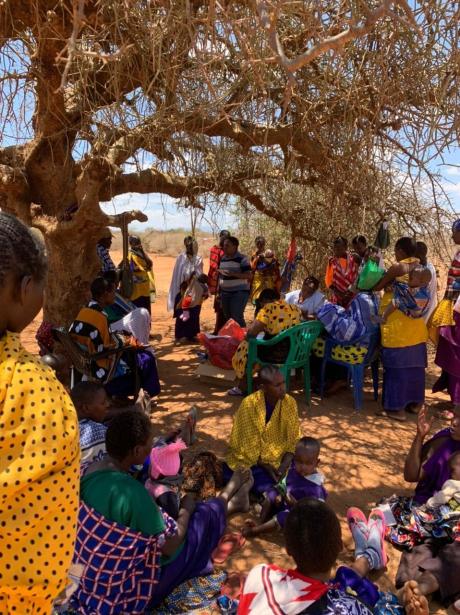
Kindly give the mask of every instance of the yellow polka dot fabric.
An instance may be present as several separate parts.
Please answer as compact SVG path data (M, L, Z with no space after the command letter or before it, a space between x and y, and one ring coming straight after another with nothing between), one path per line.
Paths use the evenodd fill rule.
M262 462L278 467L285 452L294 453L296 444L300 436L300 426L298 414L297 402L289 395L278 401L269 422L265 423L266 413L265 397L262 391L257 391L244 399L235 415L230 440L230 446L226 461L230 468L234 470L240 467L248 468L256 464L260 458Z
M325 353L325 339L320 337L319 337L315 339L315 340L312 347L312 352L315 356L319 358L323 358Z
M356 346L352 345L342 346L338 345L333 347L331 351L331 358L334 360L342 361L352 365L357 364L361 364L363 362L368 350L368 348L364 346Z
M41 360L22 349L18 335L7 332L0 340L0 615L15 613L27 615L50 614L53 601L67 584L67 574L73 556L79 495L79 478L80 458L77 416L71 400L51 369L42 364Z

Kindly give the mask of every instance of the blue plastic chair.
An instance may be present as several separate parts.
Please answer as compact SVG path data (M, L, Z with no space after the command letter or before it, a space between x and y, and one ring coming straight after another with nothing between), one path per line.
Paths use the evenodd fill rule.
M305 395L307 403L309 405L311 396L310 385L310 354L314 342L323 329L323 325L318 321L307 321L294 326L280 333L269 340L260 340L251 337L248 341L248 354L246 371L248 395L253 392L253 369L255 364L261 365L259 366L274 364L266 361L262 361L258 356L258 348L274 346L284 339L290 339L289 353L284 363L278 367L284 376L287 390L289 390L291 369L303 368Z
M325 338L325 349L321 369L320 392L321 398L324 398L325 379L327 363L332 363L346 367L348 371L348 379L352 386L354 399L354 408L359 411L362 410L363 402L363 397L364 375L366 367L371 366L374 396L374 400L378 400L379 372L380 334L380 328L370 336L366 336L358 339L352 343L348 342L338 342L331 338ZM359 346L362 345L369 347L362 363L352 364L338 359L332 358L332 352L334 348L339 347Z

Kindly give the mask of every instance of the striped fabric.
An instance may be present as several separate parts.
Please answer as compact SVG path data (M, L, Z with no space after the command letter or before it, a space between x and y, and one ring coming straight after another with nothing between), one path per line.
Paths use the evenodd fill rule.
M211 249L209 259L210 262L208 276L208 286L210 294L215 295L217 291L218 279L218 274L217 269L219 268L220 260L224 253L222 249L218 245L214 245Z
M332 286L340 292L344 292L348 291L350 287L356 280L358 272L358 265L353 257L350 253L347 253L345 269L342 265L343 259L332 257L329 262L333 270Z
M160 573L160 550L166 535L173 533L177 527L174 521L166 516L167 530L156 536L148 536L108 520L81 501L80 506L74 560L74 564L84 566L77 591L71 596L70 607L80 614L89 615L143 614L154 592Z
M228 276L220 276L219 281L220 290L226 292L233 292L249 290L250 288L250 284L248 280L237 278L231 275L236 272L238 274L252 271L248 260L246 256L238 252L236 252L234 256L230 257L222 256L220 263L220 269L227 272Z
M456 252L450 267L448 273L446 289L444 299L449 299L455 302L460 295L460 250Z

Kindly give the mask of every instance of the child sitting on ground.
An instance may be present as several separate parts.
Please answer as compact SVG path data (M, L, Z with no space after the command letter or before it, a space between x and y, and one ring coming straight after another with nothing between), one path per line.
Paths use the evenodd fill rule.
M442 486L441 490L435 493L425 504L429 507L433 507L442 505L446 505L453 510L460 511L460 450L451 455L448 461L448 465L450 470L450 477Z
M85 381L76 384L70 392L70 396L76 409L79 421L81 458L81 463L80 467L82 476L90 464L103 458L106 454L105 435L106 437L107 426L103 424L108 417L110 402L105 390L103 386L95 382Z
M427 286L431 279L431 273L428 268L423 266L418 263L398 263L401 270L401 275L396 278L392 284L393 298L383 313L381 320L383 324L387 322L389 316L398 309L406 315L412 318L421 318L425 313L429 304L430 296Z
M180 474L181 462L180 452L188 447L181 439L177 440L166 445L153 448L150 455L150 462L149 477L145 484L147 490L158 505L171 517L177 520L180 507L180 487L183 481L183 476Z
M190 318L190 314L189 310L202 304L205 299L209 297L208 280L208 276L204 274L199 275L197 279L194 274L186 287L181 303L182 312L179 317L182 321L186 322Z
M297 443L292 464L287 474L277 485L266 492L261 512L259 525L253 526L248 525L243 529L243 533L246 537L255 536L279 528L283 528L289 511L300 499L308 497L323 501L327 498L327 493L324 487L324 475L317 470L319 462L320 443L317 439L310 437L302 437Z

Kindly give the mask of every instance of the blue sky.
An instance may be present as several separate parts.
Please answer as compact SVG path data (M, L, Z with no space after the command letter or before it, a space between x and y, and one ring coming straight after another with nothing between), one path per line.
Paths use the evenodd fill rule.
M191 229L190 211L178 208L178 201L165 195L157 194L144 195L131 193L126 195L122 195L115 198L110 202L102 204L102 208L108 213L119 213L127 210L138 209L144 212L149 218L146 224L134 223L129 227L139 230L150 228L165 230L176 228ZM443 176L442 184L451 201L454 211L460 214L460 148L456 147L445 153L445 164L441 165L441 160L437 165L435 160L431 165L432 170ZM198 220L197 227L203 230L215 232L221 228L231 228L235 226L235 221L230 213L221 211L213 214L207 213Z

